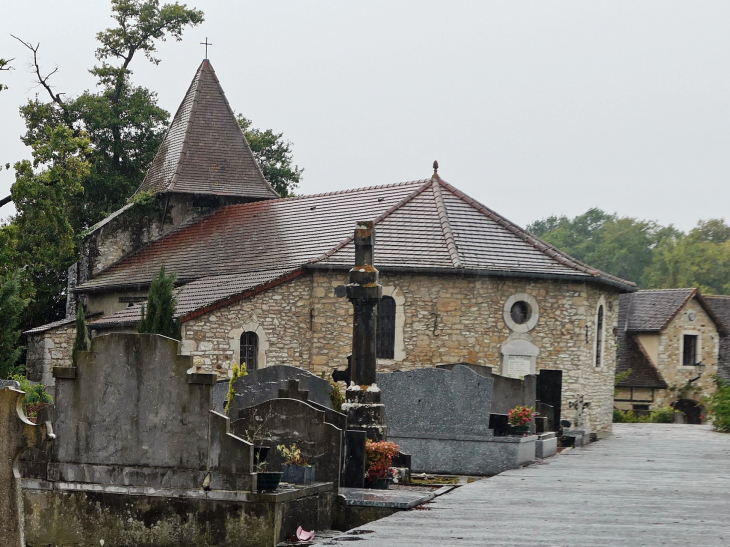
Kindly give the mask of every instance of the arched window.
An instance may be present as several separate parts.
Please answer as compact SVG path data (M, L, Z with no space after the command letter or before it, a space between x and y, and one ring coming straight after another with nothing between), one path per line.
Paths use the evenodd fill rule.
M257 370L258 346L258 335L254 332L249 331L242 334L240 340L240 363L246 363L247 369L249 371Z
M377 343L376 354L377 358L386 359L394 359L396 316L396 303L393 297L388 296L384 296L379 303L377 309Z
M603 329L604 317L604 310L602 305L599 305L597 316L596 337L595 365L596 366L600 366L602 357Z

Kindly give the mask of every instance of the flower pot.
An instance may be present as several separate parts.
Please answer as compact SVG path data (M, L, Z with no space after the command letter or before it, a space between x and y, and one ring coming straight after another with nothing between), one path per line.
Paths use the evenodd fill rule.
M517 426L511 425L510 427L512 436L513 435L517 435L521 436L525 434L529 434L530 432L530 425L528 424L529 425L523 425Z
M254 446L254 465L257 466L262 462L266 461L270 447L266 446Z
M389 489L390 483L392 479L384 478L379 478L374 481L368 481L368 487L372 489Z
M282 478L282 472L258 472L257 475L257 488L259 492L269 492L274 491L277 489Z
M282 464L283 481L287 483L308 485L314 483L315 471L314 466L308 465Z

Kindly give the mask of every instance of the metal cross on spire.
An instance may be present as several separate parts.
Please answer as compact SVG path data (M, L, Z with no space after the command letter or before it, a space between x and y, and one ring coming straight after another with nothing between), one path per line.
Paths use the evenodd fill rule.
M208 39L206 35L205 41L199 44L204 45L205 45L205 59L208 59L208 46L213 45L212 43L208 43Z

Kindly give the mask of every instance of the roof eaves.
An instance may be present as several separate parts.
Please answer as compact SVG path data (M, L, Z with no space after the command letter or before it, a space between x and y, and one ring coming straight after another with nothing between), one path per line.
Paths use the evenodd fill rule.
M679 304L671 315L667 319L658 330L661 331L665 330L670 323L674 320L682 308L694 297L698 294L698 290L694 287L688 294L683 301Z
M437 175L433 175L438 178L441 185L450 192L487 216L492 220L541 252L554 259L561 264L605 281L610 281L609 285L631 292L636 291L637 287L635 283L603 272L577 260L537 237L521 228L443 180Z

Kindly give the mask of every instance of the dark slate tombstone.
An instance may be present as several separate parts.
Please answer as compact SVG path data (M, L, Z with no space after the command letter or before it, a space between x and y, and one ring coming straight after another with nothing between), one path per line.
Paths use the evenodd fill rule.
M289 398L303 401L307 402L309 397L309 390L300 390L299 385L299 380L295 379L289 379L287 388L279 388L278 398Z
M315 465L315 481L320 482L334 482L335 489L339 486L343 430L326 421L326 413L303 401L286 398L268 400L255 406L241 409L238 414L239 418L231 423L231 432L240 438L271 447L266 460L269 465L269 471L280 471L283 459L276 447L282 444L289 446L296 444L310 465Z
M344 436L341 486L349 488L364 488L364 481L366 469L366 432L362 430L347 430Z
M489 428L493 430L494 436L505 436L509 434L509 429L508 414L490 414Z
M558 430L561 419L562 385L562 370L550 370L544 369L538 372L536 384L536 399L542 403L553 407L552 414L552 422L549 427L554 431Z
M290 389L289 380L298 380L298 390L308 391L308 400L328 408L332 409L331 394L333 390L330 382L300 368L284 365L277 365L252 371L247 375L239 378L234 385L236 395L229 411L229 416L236 417L241 409L249 408L269 400L279 398L279 389ZM221 387L214 393L217 398L222 396L222 400L215 400L215 408L222 408L225 403L226 392Z

